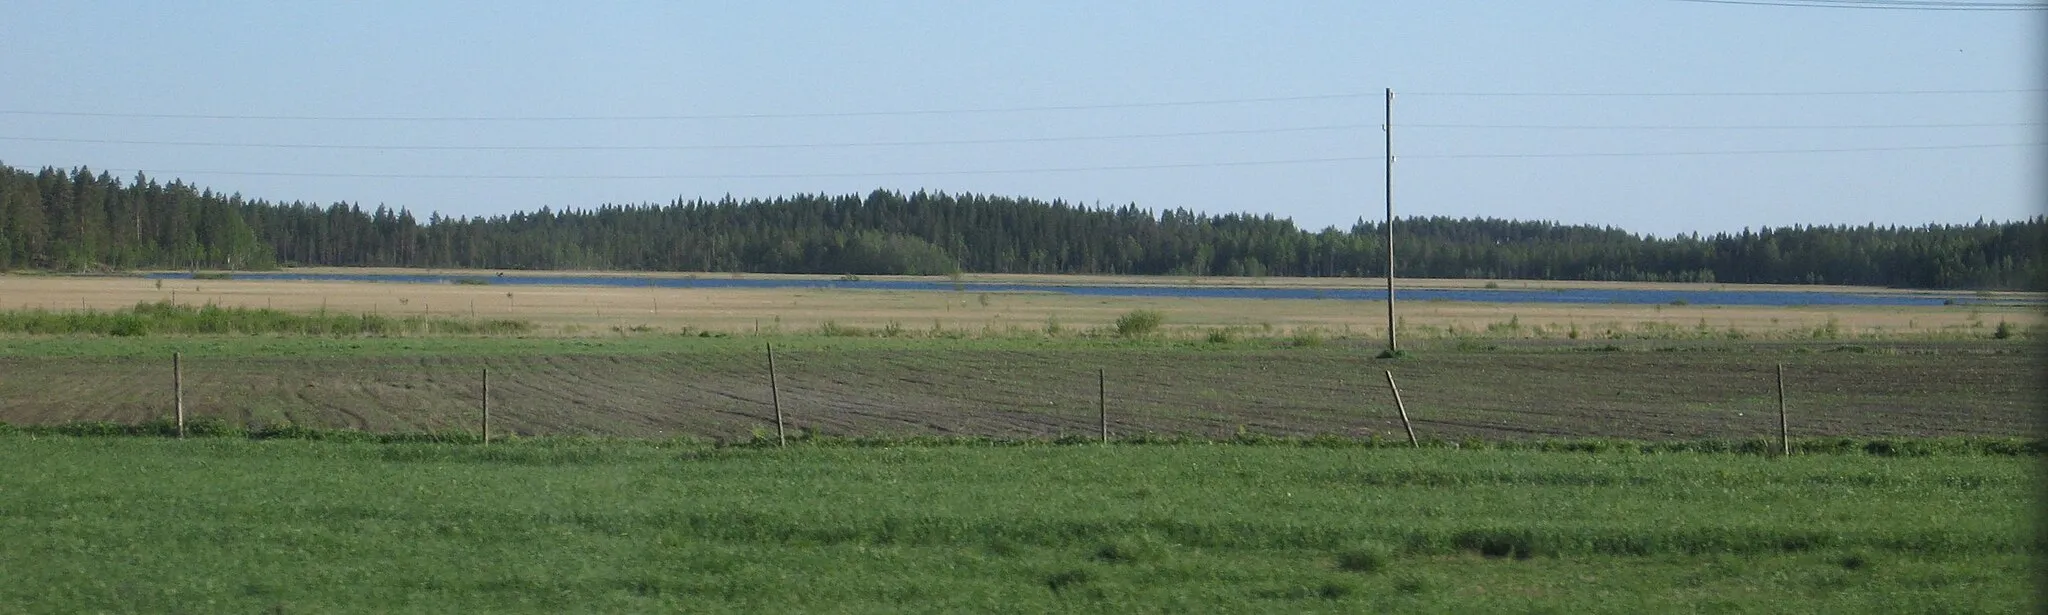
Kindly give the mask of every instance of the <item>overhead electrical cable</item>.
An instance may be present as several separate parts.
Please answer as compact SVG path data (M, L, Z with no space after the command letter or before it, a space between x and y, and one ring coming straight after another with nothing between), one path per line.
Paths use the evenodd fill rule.
M0 141L79 144L235 148L396 151L654 151L824 149L1070 142L1274 134L1352 130L1376 128L1377 124L1338 124L1330 125L1251 129L1006 138L751 144L602 145L461 145L357 144L101 139L54 137L0 136ZM1546 124L1404 124L1405 129L1608 130L1682 131L1687 130L1861 130L1983 128L2013 128L2043 126L2042 122L2010 123L1861 124L1708 125L1568 125Z
M1491 91L1399 92L1400 96L1461 97L1641 97L1648 98L1671 97L1807 97L1961 95L2028 94L2048 93L2048 89L2031 88L2027 89L1961 89L1939 90L1855 90L1833 91L1757 91L1735 92L1692 91L1684 92L1519 92Z
M2048 10L2048 4L2033 2L1974 0L1954 1L1932 0L1675 0L1690 3L1782 7L1845 9L1928 11L2035 11Z
M1381 160L1381 155L1363 155L1266 160L998 169L805 173L584 175L530 174L487 174L343 173L264 171L176 170L129 168L107 168L112 171L189 175L275 176L284 177L478 180L654 180L847 178L851 177L984 175L1263 166ZM2048 146L2041 142L1884 147L1652 152L1446 154L1403 155L1396 159L1474 159L1640 157L1917 151Z
M1334 131L1378 128L1378 124L1337 124L1333 125L1273 128L1098 135L936 140L760 144L600 145L407 145L170 141L0 136L0 141L90 144L235 148L366 150L424 151L576 151L585 150L610 151L803 149L932 146L982 144L1006 144L1147 139Z
M1268 97L1092 104L936 109L770 113L612 115L398 116L292 115L197 113L115 112L23 109L0 109L0 115L24 116L188 120L386 122L523 122L745 120L984 114L1207 106L1379 98L1383 91ZM2048 89L1954 89L1831 91L1670 92L1400 92L1402 96L1521 97L1731 97L1972 95L2042 93Z
M1273 97L1039 106L823 112L650 115L514 116L363 116L139 113L0 109L0 115L62 116L109 118L286 121L445 122L712 120L774 119L981 114L1231 105L1363 98L1382 95L1375 93L1342 93Z
M1877 147L1722 150L1645 152L1532 153L1460 154L1437 154L1397 155L1395 159L1502 159L1525 158L1597 158L1743 155L1915 151L1926 151L2036 147L2048 144L2040 142L2022 142L2018 143L2002 143Z
M1556 123L1403 123L1403 129L1416 129L1421 126L1427 129L1543 129L1547 131L1818 131L1822 129L1959 129L1963 127L2035 127L2048 124L2037 121L2019 121L2019 123L1782 123L1759 125L1651 125L1560 125Z

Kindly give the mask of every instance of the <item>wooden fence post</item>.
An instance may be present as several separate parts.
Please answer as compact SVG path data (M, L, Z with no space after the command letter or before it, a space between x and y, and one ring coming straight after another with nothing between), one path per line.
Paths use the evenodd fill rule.
M1390 370L1386 371L1386 377L1397 405L1397 409L1412 446L1419 448L1419 441L1416 435L1402 401L1398 387Z
M1784 364L1780 362L1777 366L1777 390L1781 437L1781 455L1789 456L1791 452L1789 440L1789 425L1786 401L1786 393L1784 377Z
M487 365L481 369L482 378L480 399L481 405L481 445L487 446L490 438L489 425L489 390L490 386Z
M186 412L183 398L181 353L174 352L174 397L176 428L178 437L182 439L186 437Z
M771 389L771 402L775 416L779 446L786 447L786 438L783 413L779 401L779 386L777 380L772 343L765 344L767 355L768 367Z
M1100 424L1100 436L1102 443L1108 444L1110 436L1106 408L1106 369L1098 368L1098 405Z

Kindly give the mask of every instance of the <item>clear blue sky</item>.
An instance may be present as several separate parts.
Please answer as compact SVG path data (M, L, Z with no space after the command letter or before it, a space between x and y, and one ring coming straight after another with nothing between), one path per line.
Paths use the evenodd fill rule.
M1273 213L1315 228L1382 216L1381 88L1395 88L1396 207L1400 215L1486 216L1608 225L1660 235L1806 223L1905 224L2013 219L2042 213L2047 159L2040 145L1928 150L1574 157L1555 155L1861 149L2042 143L2047 12L1892 11L1727 5L1654 0L1539 2L588 2L34 2L9 4L0 33L0 161L18 167L91 165L128 177L137 169L268 200L347 201L461 215L706 198L928 189L1219 212ZM1790 96L1463 96L1456 93L1638 93L1886 92L2008 89L2007 93ZM699 117L695 119L372 121L361 117ZM846 114L1061 106L1113 107L976 113ZM301 145L558 148L513 150L305 148ZM1345 96L1227 104L1115 107L1136 103ZM286 145L269 148L174 145L161 142ZM227 119L135 117L131 114L208 115ZM1455 157L1538 153L1532 158Z

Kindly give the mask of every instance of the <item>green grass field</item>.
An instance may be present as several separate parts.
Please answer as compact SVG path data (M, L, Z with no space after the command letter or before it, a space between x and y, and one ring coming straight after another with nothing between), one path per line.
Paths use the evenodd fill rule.
M2009 612L2033 610L2041 536L2039 314L1951 309L1834 311L1621 306L1419 306L1403 359L1376 359L1381 341L1348 306L1323 301L1167 303L1000 296L980 301L885 293L663 295L570 288L521 290L518 304L450 312L474 287L322 286L380 302L326 312L327 298L294 286L201 308L154 304L85 292L131 281L52 279L54 304L119 309L0 312L0 461L14 471L0 474L0 612L1615 612ZM135 437L170 433L171 354L181 355L186 407L201 438ZM1776 458L1776 366L1785 365L1795 456ZM779 393L794 443L776 449L764 345L776 345ZM1117 335L1112 321L1137 309L1168 310L1160 333ZM1426 447L1411 450L1385 385L1392 370ZM477 445L479 376L489 368L494 443ZM1118 444L1097 445L1099 372Z
M2041 542L2030 519L2038 507L2036 457L1665 454L1315 448L1237 445L1006 446L721 448L650 441L530 440L492 445L339 443L286 440L0 437L0 510L0 612L817 612L997 611L1206 612L2017 612L2029 609Z

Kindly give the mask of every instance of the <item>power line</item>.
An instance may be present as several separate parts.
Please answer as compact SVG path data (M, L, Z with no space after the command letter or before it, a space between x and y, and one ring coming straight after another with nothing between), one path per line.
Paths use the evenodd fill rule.
M1934 129L2007 127L2016 128L2048 125L2042 122L2020 122L2016 123L1950 123L1928 124L1792 124L1770 125L1557 125L1535 124L1405 124L1403 128L1471 129L1585 130L1834 130Z
M1953 11L2031 11L2048 10L2048 4L2028 2L1973 1L1904 0L1675 0L1682 2L1713 4L1784 7L1876 10Z
M2048 89L2029 88L2025 89L1962 89L1940 90L1861 90L1839 91L1774 91L1718 92L1695 91L1687 92L1486 92L1482 91L1450 92L1402 92L1403 96L1472 97L1729 97L1802 97L1958 95L2034 94L2048 92Z
M1377 126L1369 124L1339 124L1316 126L1099 135L935 140L756 144L606 145L410 145L134 140L49 137L0 136L0 141L43 143L187 147L401 151L656 151L819 149L1073 142L1297 133L1367 129ZM2010 128L2042 126L2042 122L2012 123L1865 124L1710 125L1567 125L1529 124L1410 124L1405 128L1511 130L1635 130L1660 131L1711 130L1847 130L1989 128Z
M763 113L667 115L571 116L351 116L133 113L0 109L0 115L112 118L279 121L450 122L712 120L776 119L981 114L1232 105L1350 99L1378 95L1358 93L1332 93L1297 96L1067 105L940 109L787 113Z
M1240 161L999 169L810 173L590 175L492 174L464 174L450 175L399 173L393 174L260 171L176 170L130 168L106 168L111 171L183 175L218 175L366 179L522 180L669 180L859 178L864 177L985 175L1268 166L1369 161L1382 160L1382 155ZM1638 157L1782 154L1956 150L2043 146L2048 144L2033 142L1888 147L1746 150L1652 152L1552 153L1448 154L1427 154L1399 156L1406 159L1517 159L1540 158Z
M2036 147L2048 144L2040 142L2006 143L1882 147L1787 149L1718 150L1706 151L1622 152L1564 153L1441 154L1405 155L1400 158L1415 159L1506 159L1529 158L1595 158L1748 155L1874 152L1962 150L2028 147Z
M638 180L667 179L671 180L845 178L924 175L981 175L1194 168L1260 166L1378 160L1377 156L1358 156L1275 160L1071 167L977 170L952 170L889 172L828 173L692 174L632 175L443 175L421 174L323 173L245 171L156 170L132 168L111 168L106 171L194 175L212 174L227 175L332 178L499 180Z
M405 145L167 141L0 136L0 141L88 144L238 148L360 150L425 151L645 151L690 150L809 149L1002 144L1152 139L1213 136L1274 134L1347 130L1373 128L1376 124L1338 124L1334 125L1272 128L1099 135L943 140L762 144L608 145L568 145L556 146L534 145Z
M499 116L381 116L141 113L0 109L0 115L62 117L187 120L379 122L545 122L743 120L989 114L1210 106L1359 99L1381 96L1381 92L1339 93L1290 96L1092 104L939 109L778 113L630 115ZM1833 91L1670 92L1403 92L1408 96L1475 97L1751 97L1975 95L2043 93L2048 89L1953 89Z

